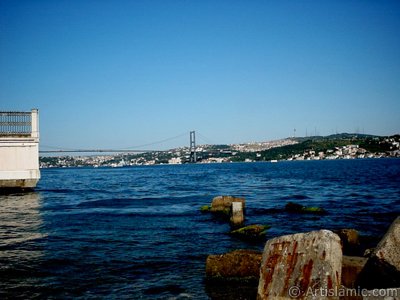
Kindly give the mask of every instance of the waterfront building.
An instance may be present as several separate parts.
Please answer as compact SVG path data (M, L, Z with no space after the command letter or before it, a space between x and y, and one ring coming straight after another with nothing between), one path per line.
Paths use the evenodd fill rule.
M37 109L33 109L29 112L0 111L0 189L31 189L35 187L40 178L39 163L39 117Z

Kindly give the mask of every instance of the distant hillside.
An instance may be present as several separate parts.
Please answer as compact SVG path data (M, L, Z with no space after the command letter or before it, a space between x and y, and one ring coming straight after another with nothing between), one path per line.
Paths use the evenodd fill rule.
M300 137L294 139L299 143L295 144L274 148L256 153L238 153L233 159L233 161L237 161L252 160L257 161L280 160L288 159L312 152L318 153L322 152L325 154L330 151L336 150L343 147L351 145L357 146L361 152L376 154L377 153L385 153L399 149L400 136L396 135L388 137L384 137L365 134L360 134L343 133L327 136L322 136Z
M314 136L302 137L294 138L299 142L303 142L309 140L335 140L333 141L342 140L348 140L346 141L353 140L361 140L369 138L379 138L380 136L366 134L350 133L337 133L339 134L334 134L326 136Z

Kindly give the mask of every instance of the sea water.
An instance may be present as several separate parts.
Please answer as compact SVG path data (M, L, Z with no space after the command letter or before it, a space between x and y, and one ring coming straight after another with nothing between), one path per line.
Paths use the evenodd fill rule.
M0 299L82 298L133 299L204 299L215 298L205 282L205 262L208 254L217 254L240 248L262 250L265 242L252 243L240 240L228 234L230 229L227 223L200 212L200 207L211 202L212 198L219 195L234 195L246 198L246 220L248 224L258 223L270 225L266 239L286 234L324 229L354 228L374 242L379 240L391 223L400 213L400 159L375 159L369 160L309 161L297 162L173 165L115 168L58 168L41 170L42 177L35 192L0 195ZM306 215L286 213L283 206L290 201L309 206L319 206L327 210L327 215Z

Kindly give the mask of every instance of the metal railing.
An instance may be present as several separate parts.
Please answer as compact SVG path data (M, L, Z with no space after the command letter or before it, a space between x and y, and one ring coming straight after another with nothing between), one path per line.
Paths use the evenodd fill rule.
M30 136L32 132L32 112L24 112L0 111L0 136Z

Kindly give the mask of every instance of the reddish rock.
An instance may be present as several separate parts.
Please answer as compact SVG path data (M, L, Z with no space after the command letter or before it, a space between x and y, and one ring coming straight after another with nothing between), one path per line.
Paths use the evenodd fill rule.
M302 233L275 238L267 242L264 249L262 262L260 270L260 279L258 289L258 299L290 299L294 298L299 299L338 299L338 297L327 298L318 296L321 290L336 289L340 288L341 280L342 252L339 236L330 231L324 230L306 233Z

